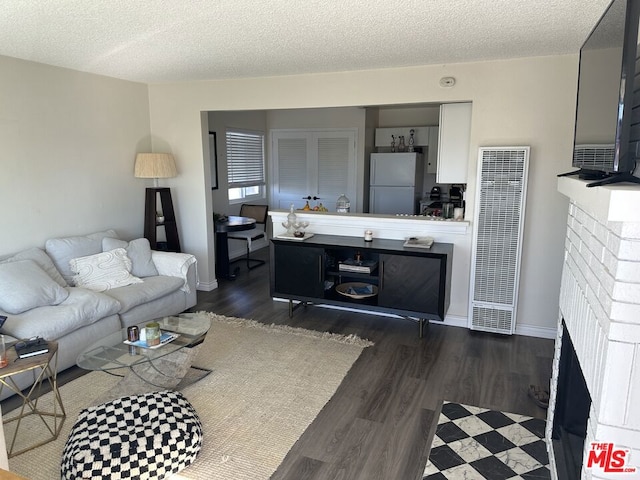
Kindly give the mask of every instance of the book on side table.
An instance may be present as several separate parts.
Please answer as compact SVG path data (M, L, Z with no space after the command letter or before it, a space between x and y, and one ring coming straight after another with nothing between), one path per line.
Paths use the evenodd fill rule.
M41 354L48 353L49 349L47 341L39 337L31 339L19 341L15 345L15 349L19 359L27 358Z

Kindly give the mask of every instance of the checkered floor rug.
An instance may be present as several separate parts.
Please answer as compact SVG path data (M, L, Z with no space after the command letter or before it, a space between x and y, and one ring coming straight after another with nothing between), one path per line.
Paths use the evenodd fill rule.
M544 440L545 420L504 412L496 411L449 402L444 402L424 474L422 480L450 480L455 479L480 480L524 479L529 480L550 479L549 463Z

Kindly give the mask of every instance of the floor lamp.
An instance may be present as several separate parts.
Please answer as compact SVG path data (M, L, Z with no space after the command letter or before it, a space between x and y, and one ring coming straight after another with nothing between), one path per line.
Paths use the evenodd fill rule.
M171 195L170 188L158 186L158 178L169 178L177 176L177 171L173 155L166 153L138 153L135 160L134 177L139 178L154 178L154 188L146 188L145 201L144 230L144 237L148 239L152 249L180 252L180 244ZM157 229L164 226L166 242L157 242L157 230ZM157 204L158 194L160 198L160 209ZM161 211L162 215L157 214Z

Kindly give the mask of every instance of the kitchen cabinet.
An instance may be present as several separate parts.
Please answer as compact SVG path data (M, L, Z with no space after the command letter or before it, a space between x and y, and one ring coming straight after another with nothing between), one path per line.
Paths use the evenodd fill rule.
M270 245L271 251L270 292L272 297L288 299L290 317L298 306L312 303L339 306L369 311L389 313L416 321L419 325L420 337L428 320L444 320L450 301L451 273L453 245L445 243L434 243L430 249L403 247L403 240L375 239L371 242L365 242L362 238L317 234L303 241L273 238ZM347 282L360 282L377 287L377 294L361 298L352 298L339 293L335 287ZM348 272L340 269L340 264L346 260L358 259L373 262L375 266L367 273Z
M377 128L375 131L375 147L391 147L392 135L395 137L395 141L396 151L398 151L399 136L404 136L405 144L405 152L409 145L410 129L414 129L414 146L421 146L419 147L429 146L430 136L430 129L433 128L428 126L414 127L408 126L410 127L393 127Z
M471 123L472 103L452 103L440 105L440 118L438 144L438 154L436 180L437 184L467 184L467 175L469 155Z
M438 146L439 126L434 126L430 127L429 134L429 147L427 151L427 155L426 162L427 160L426 171L427 174L436 174L437 172Z

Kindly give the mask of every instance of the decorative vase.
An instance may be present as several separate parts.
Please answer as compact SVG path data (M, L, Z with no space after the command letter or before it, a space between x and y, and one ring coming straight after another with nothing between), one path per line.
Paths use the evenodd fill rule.
M350 211L350 201L348 197L347 198L345 194L342 194L338 199L336 203L336 212L339 213L349 213Z
M290 204L290 212L287 217L287 221L286 222L282 222L282 226L287 229L287 233L289 234L293 234L295 230L295 226L298 222L297 221L297 217L294 211L294 204Z

